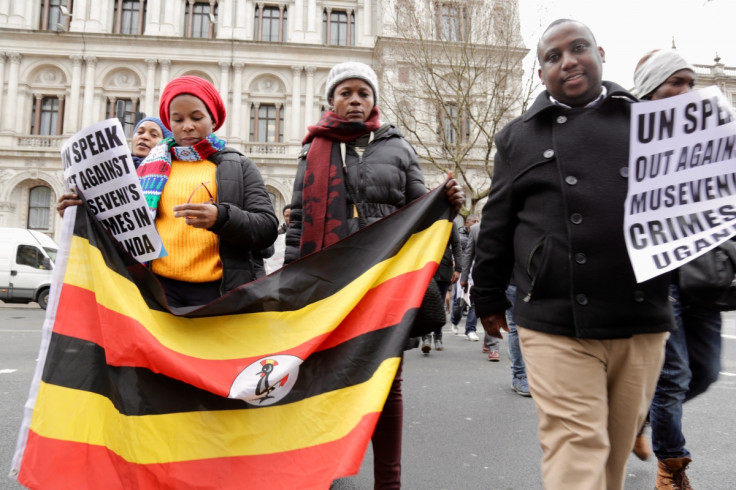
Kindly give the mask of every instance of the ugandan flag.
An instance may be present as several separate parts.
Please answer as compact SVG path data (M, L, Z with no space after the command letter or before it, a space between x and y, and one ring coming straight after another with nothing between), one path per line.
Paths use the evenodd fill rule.
M396 213L339 242L200 308L169 309L156 279L121 248L84 207L77 208L76 220L68 220L46 322L38 371L33 384L13 466L18 482L32 489L116 490L149 489L289 489L328 488L334 479L358 473L366 449L394 377L418 306L445 250L452 224L450 206L439 187Z

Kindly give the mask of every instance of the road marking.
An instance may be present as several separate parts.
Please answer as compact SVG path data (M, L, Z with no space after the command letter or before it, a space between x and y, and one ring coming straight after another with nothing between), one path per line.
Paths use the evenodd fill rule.
M718 374L722 375L727 376L732 376L736 377L736 373L721 372Z
M722 337L727 339L736 340L736 335L731 335L723 334Z
M17 371L17 369L0 369L0 374L8 374L13 373Z

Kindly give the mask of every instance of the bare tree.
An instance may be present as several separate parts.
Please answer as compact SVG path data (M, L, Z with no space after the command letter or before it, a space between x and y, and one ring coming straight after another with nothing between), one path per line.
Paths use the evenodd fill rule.
M388 117L395 121L415 147L421 160L443 173L451 170L468 192L468 209L474 213L477 202L486 197L490 188L492 171L495 133L526 106L535 85L523 86L523 60L528 51L521 39L517 0L394 0L386 4L385 18L391 19L384 32L389 33L377 40L376 55L383 88L381 106Z

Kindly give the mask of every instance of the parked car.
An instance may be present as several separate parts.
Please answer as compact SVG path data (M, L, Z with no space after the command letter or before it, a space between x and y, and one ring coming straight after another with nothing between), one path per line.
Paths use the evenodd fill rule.
M50 285L58 246L50 237L38 231L19 228L0 228L0 299L6 303L27 303L35 301L45 310L48 304Z

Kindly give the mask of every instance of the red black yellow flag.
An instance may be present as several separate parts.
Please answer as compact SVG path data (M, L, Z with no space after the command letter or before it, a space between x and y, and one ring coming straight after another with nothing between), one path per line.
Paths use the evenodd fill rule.
M33 489L287 489L328 488L334 479L357 473L397 368L416 311L446 247L451 227L451 209L440 187L392 215L339 242L255 282L246 284L208 305L197 308L168 308L157 280L118 245L85 208L78 207L75 220L65 221L67 239L62 238L51 302L47 311L39 366L30 395L12 470L21 484Z

